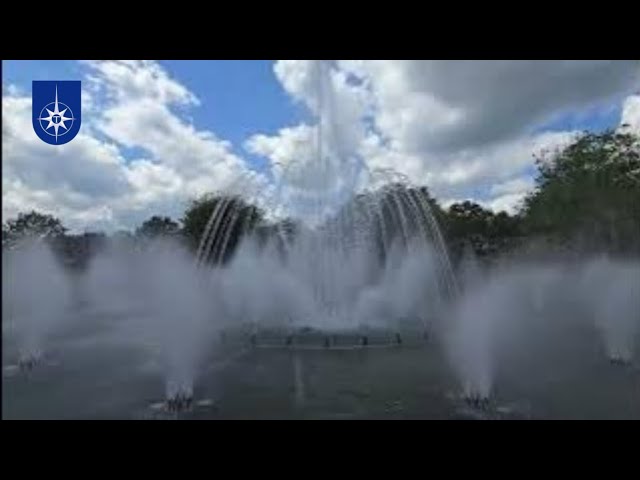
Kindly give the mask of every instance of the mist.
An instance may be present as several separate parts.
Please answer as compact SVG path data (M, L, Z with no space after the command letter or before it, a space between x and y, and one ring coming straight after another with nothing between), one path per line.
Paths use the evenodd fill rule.
M576 344L587 341L593 344L594 348L580 351L581 356L586 351L596 352L599 343L609 359L623 363L632 363L640 321L640 263L631 261L621 263L600 257L580 262L547 264L514 262L481 273L475 267L464 272L475 280L463 279L465 287L445 318L441 339L447 356L466 396L486 398L490 396L500 375L507 374L534 378L553 374L553 365L549 364L547 358L570 362L579 368L580 360ZM582 358L586 365L590 359Z
M627 363L631 362L634 356L635 341L640 327L640 264L636 262L624 262L620 260L611 260L604 255L591 260L584 265L580 273L580 279L577 295L583 298L587 307L586 318L590 319L599 332L606 352L610 359Z
M47 339L63 325L67 317L71 291L68 277L47 243L38 239L32 239L18 244L14 249L3 249L3 317L9 328L16 335L20 361L27 361L40 358L47 346Z
M436 251L423 241L393 243L382 262L366 244L350 250L324 243L320 249L309 238L283 252L250 236L245 239L226 265L198 267L192 252L175 240L155 240L138 249L116 246L97 253L84 273L67 274L45 242L28 242L5 252L3 266L4 312L9 320L8 328L16 335L20 359L40 357L48 348L47 339L73 322L96 323L92 341L97 346L107 343L128 345L148 358L164 382L165 398L193 398L203 369L220 347L220 332L235 330L255 333L275 328L288 336L309 327L326 334L372 328L403 335L408 327L429 333L456 380L462 398L489 399L499 394L502 384L515 381L533 384L547 381L558 367L584 368L599 357L616 365L630 365L636 361L640 329L640 262L599 256L580 261L545 262L523 256L488 264L467 252L457 269L459 292L453 299L444 296ZM76 313L69 300L81 298Z
M143 250L112 249L105 251L96 257L87 275L90 285L90 296L103 310L128 309L129 315L114 325L118 337L144 351L161 368L165 383L165 396L171 398L181 395L189 398L193 396L195 382L203 359L215 346L215 335L224 323L224 316L219 296L208 273L196 267L192 254L177 241L162 239L149 243Z

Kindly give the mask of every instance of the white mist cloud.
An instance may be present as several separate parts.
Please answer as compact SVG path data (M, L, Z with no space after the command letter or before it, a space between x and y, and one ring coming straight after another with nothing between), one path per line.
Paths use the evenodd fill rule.
M2 255L3 259L2 266L3 312L7 314L7 319L14 328L20 356L24 358L37 357L47 348L48 337L67 319L70 297L70 286L68 277L59 264L49 246L45 242L33 241L10 250L3 249Z

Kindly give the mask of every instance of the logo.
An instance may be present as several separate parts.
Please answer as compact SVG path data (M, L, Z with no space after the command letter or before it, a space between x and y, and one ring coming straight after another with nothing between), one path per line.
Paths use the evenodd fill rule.
M51 145L63 145L74 139L79 131L81 124L81 81L32 81L32 121L34 130L40 139Z

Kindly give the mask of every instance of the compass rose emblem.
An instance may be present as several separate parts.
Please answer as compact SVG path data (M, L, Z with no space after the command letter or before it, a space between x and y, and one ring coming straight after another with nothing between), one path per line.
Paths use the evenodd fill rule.
M33 107L33 124L35 132L44 142L54 145L61 145L69 142L76 136L79 130L81 121L80 114L80 81L33 81Z
M58 101L57 84L56 86L56 91L55 102L52 103L43 108L38 119L40 121L40 125L47 134L55 136L57 144L58 137L69 132L74 120L72 110L65 104ZM64 124L69 121L72 123L68 126ZM48 108L49 106L53 106L53 111ZM43 121L48 123L44 126ZM67 118L65 114L71 115ZM47 116L44 116L46 110ZM63 111L59 109L63 107ZM54 129L51 132L50 129Z

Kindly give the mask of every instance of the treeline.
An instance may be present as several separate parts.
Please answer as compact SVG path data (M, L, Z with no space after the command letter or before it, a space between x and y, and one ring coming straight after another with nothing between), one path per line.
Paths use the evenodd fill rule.
M539 252L569 252L576 255L603 253L640 256L640 138L632 134L609 130L602 133L584 133L572 144L562 150L547 152L536 159L537 171L534 190L528 194L515 215L508 215L504 212L495 213L469 201L452 205L445 211L440 210L439 215L454 253L460 253L464 245L470 245L477 255L491 255L517 249L534 247Z
M410 211L420 215L415 205L428 204L455 262L468 248L481 257L490 257L520 248L526 244L538 243L547 249L562 249L587 253L598 251L640 255L640 139L636 136L610 130L599 134L585 133L568 147L536 159L537 171L534 190L528 195L515 215L490 210L470 201L455 203L444 209L430 194L426 187L417 188L400 185L391 185L381 192L379 213L384 223L378 223L381 242L389 241L401 230L400 221L406 222L400 211ZM9 247L27 234L48 238L71 264L81 264L98 249L102 248L109 242L124 242L136 247L143 247L148 240L162 236L179 238L195 251L212 215L216 211L216 224L208 226L219 234L205 249L207 258L217 263L229 260L242 237L252 232L260 240L277 237L283 241L292 240L300 226L290 219L275 223L266 221L262 210L238 197L207 195L191 202L179 221L164 216L152 216L132 232L118 232L108 237L101 233L69 234L58 218L36 212L23 213L3 224L3 248ZM370 212L370 198L359 194L328 223L336 226L354 221L354 212Z

